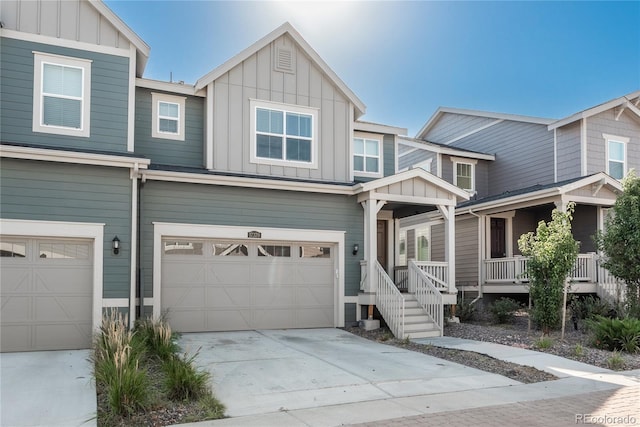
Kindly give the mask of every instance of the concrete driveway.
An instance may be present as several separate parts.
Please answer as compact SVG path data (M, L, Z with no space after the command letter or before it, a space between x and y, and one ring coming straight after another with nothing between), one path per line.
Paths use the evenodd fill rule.
M95 385L92 380L91 365L87 360L90 350L74 350L72 351L56 351L9 353L0 353L0 425L20 427L31 426L95 426L97 405Z
M482 389L520 384L510 379L418 353L366 340L339 329L302 329L291 330L252 331L184 334L179 342L190 355L200 348L197 363L211 372L216 396L225 404L228 416L235 417L359 402L376 401L392 398Z

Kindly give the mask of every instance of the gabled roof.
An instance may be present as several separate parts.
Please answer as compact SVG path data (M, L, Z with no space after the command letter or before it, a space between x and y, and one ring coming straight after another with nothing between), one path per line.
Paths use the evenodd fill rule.
M398 143L416 148L443 154L482 160L488 160L495 161L495 155L493 154L487 153L455 147L451 147L451 146L408 137L400 136L398 139Z
M459 188L436 176L420 168L412 169L389 176L364 183L359 183L354 186L354 193L358 194L374 190L386 186L409 180L416 178L421 179L446 191L455 195L458 200L468 200L470 196L468 192Z
M511 114L500 113L463 109L457 108L439 107L420 130L415 138L422 139L444 114L452 114L465 115L489 118L499 120L506 120L548 125L554 121L553 119L535 117Z
M88 0L91 5L101 14L123 35L136 47L136 73L137 77L142 77L150 52L150 47L123 21L106 5L104 4L102 0Z
M483 209L488 209L506 205L524 200L533 200L557 195L561 195L581 187L592 184L607 185L611 187L615 191L622 192L622 186L620 182L603 172L599 172L591 175L574 178L558 182L541 185L539 184L528 187L505 192L497 195L488 196L480 199L467 201L457 206L458 213L469 211L477 211Z
M638 99L640 99L640 90L611 100L561 119L553 122L548 125L548 129L551 130L558 128L579 120L598 114L609 109L622 106L629 109L640 117L640 111ZM631 101L635 99L635 104Z
M362 101L357 97L304 39L290 23L287 22L282 25L258 41L207 74L199 79L195 84L196 91L203 88L238 65L242 62L280 37L285 34L289 35L299 46L316 64L329 79L334 83L341 93L353 103L356 109L356 118L361 116L366 112L366 107Z

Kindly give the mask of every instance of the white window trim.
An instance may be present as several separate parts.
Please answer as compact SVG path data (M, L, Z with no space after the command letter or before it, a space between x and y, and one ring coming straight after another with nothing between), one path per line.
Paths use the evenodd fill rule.
M452 170L453 178L453 184L458 187L457 180L457 164L466 164L471 166L471 189L463 189L473 194L476 190L475 167L477 163L477 159L470 159L455 157L451 157L451 161L453 162L453 172Z
M294 105L254 99L250 99L250 163L267 165L313 169L318 169L319 123L319 109L310 107L305 107ZM291 161L291 160L257 157L256 129L256 117L258 108L280 111L286 114L286 112L309 115L312 116L311 160L311 162ZM286 128L286 118L284 125Z
M35 51L33 51L34 61L33 110L32 128L33 132L47 133L70 136L85 137L90 137L91 82L91 60L63 56ZM47 125L43 124L43 72L44 64L50 64L68 67L81 68L83 73L82 82L82 93L81 100L82 104L81 113L81 125L80 129L58 126Z
M609 150L609 143L612 142L622 143L624 152L623 165L623 178L625 177L628 171L627 168L627 149L630 139L631 138L602 133L605 140L606 160L605 158L606 166L606 173L610 176L610 171L609 164L611 160Z
M185 111L186 97L182 97L160 93L152 92L152 137L157 138L184 141L185 139ZM178 120L178 133L164 132L159 130L160 117L159 112L159 103L161 102L177 104L179 109Z
M352 144L352 159L351 159L353 171L355 176L367 177L371 177L378 178L383 177L384 165L383 143L383 139L382 135L366 133L356 132L353 137L351 142ZM356 156L355 151L353 148L354 140L357 138L365 140L376 141L378 144L378 172L373 172L359 171L355 169L353 162L354 157ZM373 156L368 156L365 154L364 156L366 165L366 157L375 157Z

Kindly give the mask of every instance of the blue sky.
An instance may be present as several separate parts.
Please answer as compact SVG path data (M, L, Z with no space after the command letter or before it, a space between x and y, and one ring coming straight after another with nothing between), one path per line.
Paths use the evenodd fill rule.
M554 118L561 118L611 99L640 89L640 2L479 2L408 2L402 1L370 2L300 2L152 1L106 0L106 4L151 46L151 55L143 77L168 81L172 71L174 80L190 84L288 20L337 74L367 106L367 114L361 119L408 128L412 137L439 106L473 109Z

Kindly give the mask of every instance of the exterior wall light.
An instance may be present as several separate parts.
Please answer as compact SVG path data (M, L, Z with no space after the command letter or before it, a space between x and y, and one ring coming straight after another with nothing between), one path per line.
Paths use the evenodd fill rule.
M119 254L120 246L120 241L118 237L116 236L115 236L112 241L112 246L114 256Z
M352 253L353 255L357 255L357 254L359 250L359 246L357 243L353 245L353 249Z

